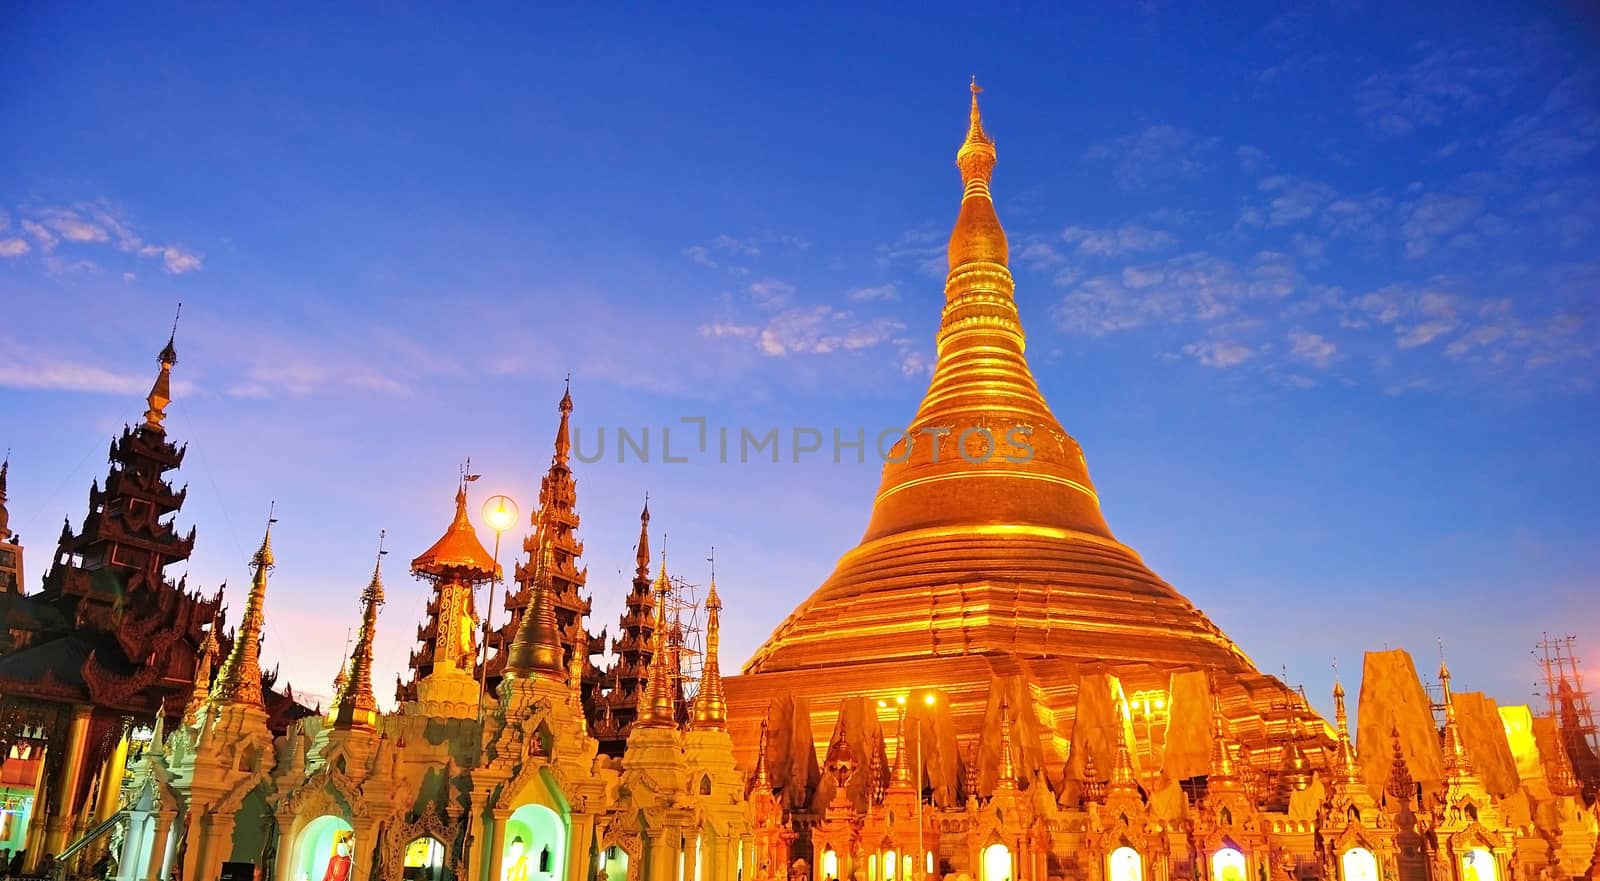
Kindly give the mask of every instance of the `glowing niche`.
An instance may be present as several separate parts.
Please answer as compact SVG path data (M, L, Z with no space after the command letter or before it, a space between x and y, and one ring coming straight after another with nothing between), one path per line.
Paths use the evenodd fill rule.
M322 815L307 823L296 838L292 855L293 877L299 881L350 881L354 848L353 827L341 817L333 815Z
M1011 881L1011 856L1009 850L1003 843L990 844L983 852L982 859L982 881Z
M1352 848L1344 853L1341 860L1343 873L1343 881L1378 881L1378 869L1375 857L1370 851L1363 848Z
M1215 853L1212 858L1212 875L1213 881L1246 881L1246 863L1244 855L1239 850L1232 848L1223 848Z
M1497 881L1497 868L1493 855L1488 849L1479 847L1468 850L1461 857L1461 881Z
M824 878L838 879L838 860L836 852L830 847L823 852L821 864L821 870Z
M444 861L444 847L440 842L428 835L416 839L408 844L405 854L403 876L404 881L437 881L441 878Z
M566 875L566 830L560 818L554 811L541 805L528 804L517 808L507 820L502 839L506 842L502 857L501 881L556 881Z
M1123 846L1113 850L1108 859L1108 881L1142 881L1142 858L1136 850L1128 846Z

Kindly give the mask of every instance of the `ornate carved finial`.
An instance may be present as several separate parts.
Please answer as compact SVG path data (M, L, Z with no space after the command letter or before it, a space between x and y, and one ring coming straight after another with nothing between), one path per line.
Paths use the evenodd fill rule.
M530 678L540 675L555 679L567 677L559 631L554 609L552 579L555 566L553 551L552 529L548 523L541 522L536 533L532 607L525 612L509 651L505 672L506 678Z
M566 390L558 405L560 415L558 429L555 441L555 449L553 461L554 466L567 466L569 461L571 448L569 420L574 408L569 385Z
M644 505L641 515L641 524L639 541L636 548L636 577L643 579L648 577L648 571L651 559L649 544L648 527L650 520L650 514L648 504L648 492L646 492Z
M252 582L245 609L230 652L218 674L209 698L215 704L232 704L262 707L262 672L260 666L259 651L264 623L264 602L267 585L267 574L275 565L270 539L271 525L277 521L272 514L276 509L273 501L261 545L251 560Z
M711 582L705 605L707 616L704 662L699 690L696 695L693 708L693 727L702 730L725 730L727 711L723 682L720 672L719 656L720 642L720 613L722 606L716 587L714 568L714 546L708 559L711 564Z
M145 414L144 428L157 432L164 433L163 421L166 415L165 408L171 403L171 370L178 362L175 346L175 336L177 319L175 315L172 332L166 344L157 356L160 370L147 398L148 409Z
M1360 776L1355 749L1350 739L1344 687L1337 677L1337 662L1334 667L1336 677L1333 693L1335 701L1337 735L1335 781L1346 784L1359 782Z
M983 129L978 99L978 94L982 91L974 76L969 87L971 94L971 105L969 119L969 129L964 142L958 153L957 162L965 181L981 180L985 185L991 178L996 159L996 154L993 143Z
M335 696L335 701L330 714L333 718L335 728L371 728L376 726L378 712L372 684L372 655L378 609L385 601L381 575L382 558L388 551L383 547L387 531L380 530L379 546L372 577L361 595L363 616L354 648L349 660L349 673L345 686Z
M661 569L652 587L655 595L654 624L651 640L652 655L643 694L639 703L636 722L641 727L671 727L676 725L673 686L673 671L670 664L669 625L666 617L669 594L671 587L666 565L666 552L664 546L661 553ZM661 540L665 546L665 534Z

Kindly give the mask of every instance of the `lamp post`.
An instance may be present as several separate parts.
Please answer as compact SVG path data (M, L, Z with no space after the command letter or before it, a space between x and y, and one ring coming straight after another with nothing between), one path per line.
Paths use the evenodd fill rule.
M923 814L923 777L922 718L920 714L915 720L916 748L916 758L914 775L916 796L915 817L917 828L917 840L916 869L913 877L926 878L930 871L928 866L929 856L926 850ZM896 698L898 730L903 733L908 709L907 695L900 695ZM936 704L936 696L932 692L924 694L923 703L930 708ZM887 708L887 701L880 700L878 704L880 708Z
M480 694L478 704L478 718L481 723L484 704L484 692L486 687L489 644L495 590L503 576L498 557L501 535L516 523L519 511L515 502L506 495L494 495L485 501L482 510L483 520L495 533L494 551L495 577L491 580L488 604L485 611L483 630L483 658L480 670Z

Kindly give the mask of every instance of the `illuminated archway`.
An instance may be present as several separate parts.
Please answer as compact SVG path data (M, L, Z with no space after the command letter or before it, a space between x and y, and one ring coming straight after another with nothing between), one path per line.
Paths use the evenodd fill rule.
M597 861L597 868L604 871L607 881L625 881L628 875L629 858L627 852L614 844L600 851Z
M832 847L828 847L822 854L821 867L822 874L824 878L838 879L838 871L838 860L836 852Z
M408 881L440 881L444 864L445 849L441 842L429 836L423 836L415 839L407 845L403 865L403 880Z
M1011 881L1011 855L1008 848L1003 843L994 843L984 849L982 857L982 881Z
M1463 852L1461 859L1461 881L1498 881L1497 865L1493 853L1486 848L1476 847Z
M1341 858L1343 881L1378 881L1378 868L1376 858L1368 849L1357 847L1345 851Z
M560 817L552 810L542 805L526 804L516 809L507 820L502 836L504 844L501 881L558 881L566 876L566 828Z
M296 837L291 857L291 880L296 881L350 881L350 862L354 853L353 826L341 817L334 815L322 815L306 823Z
M1243 853L1233 847L1225 847L1214 854L1212 858L1212 881L1246 881L1246 861Z
M893 850L887 850L884 854L882 864L884 881L895 881L899 878L897 853Z
M1143 877L1142 857L1135 849L1129 846L1123 846L1114 850L1108 857L1108 869L1107 873L1108 881L1142 881Z

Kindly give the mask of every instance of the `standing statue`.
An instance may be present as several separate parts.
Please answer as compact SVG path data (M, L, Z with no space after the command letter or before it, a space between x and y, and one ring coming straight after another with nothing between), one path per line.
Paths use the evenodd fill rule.
M353 832L341 832L336 835L335 840L334 852L330 856L322 881L349 881L351 874L353 846Z

